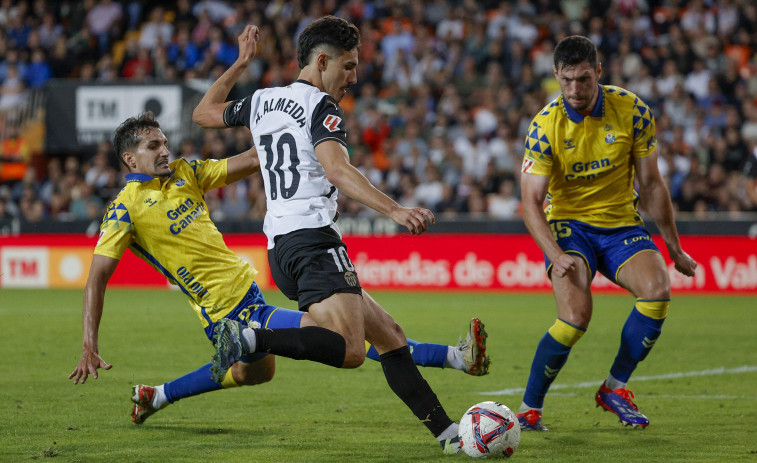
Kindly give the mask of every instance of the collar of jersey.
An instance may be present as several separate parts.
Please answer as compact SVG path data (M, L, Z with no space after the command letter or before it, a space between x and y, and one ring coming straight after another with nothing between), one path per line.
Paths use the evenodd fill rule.
M599 95L594 108L589 116L592 117L604 117L604 91L602 86L598 84ZM586 117L579 113L566 102L564 96L560 96L563 100L563 107L567 116L572 122L579 123L583 121Z
M310 82L306 80L302 79L298 79L294 82L312 86L314 87L314 85Z
M153 180L156 178L147 174L137 173L130 173L125 175L126 183L135 182L144 182ZM170 176L173 176L174 171L172 171Z

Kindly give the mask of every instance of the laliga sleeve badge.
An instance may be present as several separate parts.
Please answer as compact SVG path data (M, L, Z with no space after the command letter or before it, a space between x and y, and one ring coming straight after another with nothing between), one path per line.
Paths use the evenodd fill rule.
M323 120L323 125L328 131L333 132L339 130L339 125L341 124L342 118L338 116L333 115L329 115Z

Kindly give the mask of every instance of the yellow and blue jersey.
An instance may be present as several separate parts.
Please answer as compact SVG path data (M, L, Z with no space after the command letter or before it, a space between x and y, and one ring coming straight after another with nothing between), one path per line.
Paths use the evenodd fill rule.
M205 327L225 316L244 298L251 286L257 272L251 265L243 261L228 249L220 233L210 218L203 196L206 191L226 185L227 160L191 161L180 159L171 163L172 174L165 180L134 172L126 175L126 185L108 207L102 222L100 234L94 253L119 260L127 248L152 266L183 291Z
M546 211L548 220L576 220L598 227L617 227L643 224L636 207L638 196L634 188L634 159L649 156L656 148L655 124L653 115L645 103L633 93L619 87L598 85L598 101L591 114L585 117L566 104L562 95L543 108L532 120L526 138L522 172L550 177L548 189L549 206Z

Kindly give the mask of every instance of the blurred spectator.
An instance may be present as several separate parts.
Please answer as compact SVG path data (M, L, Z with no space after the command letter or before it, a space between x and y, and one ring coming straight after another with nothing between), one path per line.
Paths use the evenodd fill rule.
M203 1L196 2L192 8L192 12L197 18L203 14L206 13L211 21L217 24L221 23L231 15L235 13L235 10L224 1L218 0L201 0Z
M183 27L178 30L176 35L168 47L168 59L181 71L194 68L201 57L200 52L196 45L190 39L190 32L187 27Z
M491 217L499 219L514 219L519 217L519 211L520 201L515 195L515 181L510 178L506 178L501 181L497 192L488 194L486 199L487 203L487 209Z
M86 23L89 30L97 39L101 55L107 52L113 38L119 37L120 31L120 23L123 17L123 11L121 3L110 0L98 0L88 12L86 18ZM92 0L84 0L85 6Z
M757 137L755 138L749 139L749 152L742 171L745 181L745 193L751 204L751 210L757 211Z
M20 76L16 65L9 65L6 72L7 72L6 76L0 88L0 110L8 109L19 105L24 102L25 96L24 91L25 87L23 81Z
M37 48L32 51L30 64L26 68L24 79L30 88L40 88L46 81L52 77L52 71L46 60L44 50Z
M31 153L28 141L23 134L19 133L19 129L14 125L12 124L8 126L8 133L3 139L0 145L0 161L16 161L29 162ZM2 97L0 97L0 108L2 108Z
M71 75L73 67L72 64L72 59L68 49L65 37L62 36L57 39L52 48L52 50L47 62L50 67L52 78L67 78Z
M170 43L173 35L174 25L165 19L165 9L161 6L156 6L151 10L149 19L142 27L140 31L139 44L141 47L152 50L159 46L164 47Z
M69 210L74 219L83 220L95 220L101 218L104 204L102 200L94 194L94 190L92 185L84 181L79 181L71 193L71 200Z
M56 43L64 34L63 26L60 24L55 22L55 17L52 12L46 11L42 17L42 23L37 29L41 46L47 49L51 49Z

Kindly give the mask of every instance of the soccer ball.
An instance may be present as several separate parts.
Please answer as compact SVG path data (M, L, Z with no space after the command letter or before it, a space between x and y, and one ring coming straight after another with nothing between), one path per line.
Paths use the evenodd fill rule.
M468 409L460 420L458 433L461 447L465 454L473 458L488 457L510 457L518 447L521 431L519 422L515 414L507 406L491 401L479 403Z

